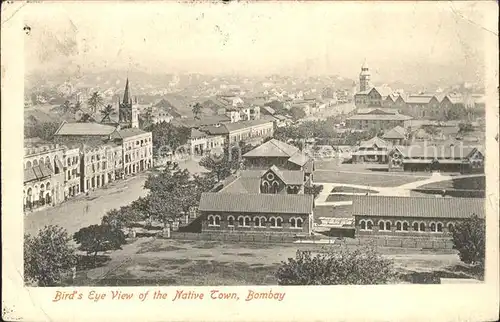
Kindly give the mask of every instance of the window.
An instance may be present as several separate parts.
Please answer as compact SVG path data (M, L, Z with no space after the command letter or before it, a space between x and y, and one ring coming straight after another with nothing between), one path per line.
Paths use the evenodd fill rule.
M396 221L396 231L401 231L402 229L402 223L398 221L397 223Z
M408 222L403 222L403 231L408 231L409 230L409 226Z
M238 218L238 225L242 227L249 227L250 225L250 217L246 216L247 217L241 216L239 217Z
M454 224L452 223L448 223L447 227L449 232L453 232L454 230Z
M303 224L303 219L301 218L291 218L290 221L290 227L293 228L302 228Z
M443 224L441 223L437 223L437 232L443 232Z
M421 222L423 223L420 223L420 231L424 232L425 230L425 223Z
M431 232L435 232L436 230L436 224L432 222L430 225L430 228Z
M255 226L258 227L266 227L266 218L264 217L255 217L254 222L255 220Z
M270 224L272 228L278 228L282 227L282 223L283 221L281 217L271 217L270 220Z
M379 221L379 230L383 230L381 231L385 230L385 222L381 221Z
M389 221L388 220L385 224L385 230L390 231L391 229L391 222Z
M208 218L208 226L216 227L220 227L220 220L221 220L219 215L209 215Z
M414 231L418 231L419 229L419 224L416 222L414 222L413 225L413 229Z

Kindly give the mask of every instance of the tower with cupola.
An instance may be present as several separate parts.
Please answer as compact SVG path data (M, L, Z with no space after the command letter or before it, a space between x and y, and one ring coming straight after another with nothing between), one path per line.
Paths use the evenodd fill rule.
M371 87L371 75L367 64L365 60L361 68L361 71L359 77L360 88L360 92L363 92L369 90Z

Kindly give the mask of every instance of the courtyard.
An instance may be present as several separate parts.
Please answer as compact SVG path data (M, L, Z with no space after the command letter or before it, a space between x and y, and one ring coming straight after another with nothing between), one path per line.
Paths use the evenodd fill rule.
M151 237L132 240L120 250L109 254L109 258L101 267L80 271L75 284L85 286L95 285L106 286L160 285L162 286L179 285L206 286L211 285L277 285L275 274L280 262L295 257L297 249L319 251L328 247L340 247L336 245L276 244L254 244L210 242L206 241L187 241L164 239L156 239ZM465 270L454 250L431 250L379 247L378 251L394 261L394 268L403 275L403 281L410 282L415 274L428 274L445 277L461 276L459 271ZM347 247L358 247L353 244Z

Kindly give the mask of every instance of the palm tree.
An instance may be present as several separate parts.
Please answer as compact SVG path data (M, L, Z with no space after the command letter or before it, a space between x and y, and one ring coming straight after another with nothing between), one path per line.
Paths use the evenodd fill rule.
M70 111L72 107L70 102L71 101L67 100L61 105L62 113L63 114L64 114Z
M88 100L88 105L90 108L92 112L96 112L98 107L100 107L103 103L103 99L101 95L100 95L98 91L95 91Z
M201 104L198 102L194 104L192 108L192 111L195 117L196 118L198 119L201 112L202 108Z
M107 121L111 121L110 119L110 115L113 114L114 110L112 106L113 105L108 104L104 109L99 112L103 115L102 122Z

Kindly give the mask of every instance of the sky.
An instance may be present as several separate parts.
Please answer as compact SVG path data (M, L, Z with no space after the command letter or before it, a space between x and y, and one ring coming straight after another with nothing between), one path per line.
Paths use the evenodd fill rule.
M118 69L125 70L134 68L153 73L200 73L204 74L235 73L253 75L281 74L304 75L336 74L347 77L355 77L365 59L375 77L389 80L419 78L422 74L445 71L465 79L474 78L483 67L484 41L496 35L484 29L484 10L479 3L456 3L440 2L367 3L345 2L340 3L324 2L295 3L291 2L214 4L210 3L147 3L117 2L105 3L30 4L25 13L25 21L32 29L25 39L25 69L27 73L40 72L48 73L63 70L69 73Z

